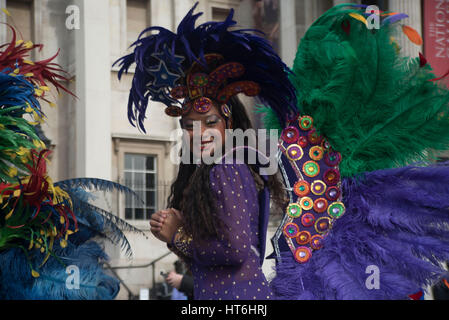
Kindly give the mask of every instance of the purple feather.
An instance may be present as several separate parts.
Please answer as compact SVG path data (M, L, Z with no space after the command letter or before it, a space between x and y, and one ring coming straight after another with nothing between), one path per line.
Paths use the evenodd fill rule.
M399 13L388 17L384 19L383 19L381 24L382 26L385 25L391 24L403 19L409 17L407 14L403 13Z
M279 299L407 299L409 294L436 282L448 273L438 263L449 259L449 166L445 164L428 167L409 167L375 171L356 178L344 178L342 187L346 212L333 226L331 231L324 241L324 248L314 252L308 263L302 265L295 262L290 252L283 252L276 268L277 275L271 283ZM365 283L368 276L365 269L371 265L378 266L380 273L380 289L368 289Z

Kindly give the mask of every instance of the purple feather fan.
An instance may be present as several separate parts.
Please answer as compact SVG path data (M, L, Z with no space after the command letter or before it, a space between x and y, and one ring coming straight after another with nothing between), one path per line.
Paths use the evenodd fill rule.
M449 260L449 163L427 167L412 166L401 168L375 171L356 178L344 178L342 182L343 200L346 206L346 213L334 223L333 228L324 241L324 247L314 253L314 258L305 264L297 263L290 252L283 252L276 268L277 277L271 283L279 299L408 299L408 295L415 293L418 289L434 283L447 273L438 262ZM379 271L379 286L374 288L369 285L370 267Z

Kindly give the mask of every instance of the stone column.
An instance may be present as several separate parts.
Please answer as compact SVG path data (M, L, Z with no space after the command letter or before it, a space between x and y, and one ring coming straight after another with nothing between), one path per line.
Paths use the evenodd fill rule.
M111 118L111 80L109 10L109 0L75 0L74 4L80 8L80 29L75 31L75 64L76 94L78 98L76 105L76 131L74 144L76 148L76 177L93 177L107 179L111 179Z
M160 26L168 29L173 30L175 26L175 23L173 10L174 0L166 1L155 1L150 1L151 8L150 12L151 16L151 26Z
M333 4L334 6L344 3L354 3L357 1L349 0L333 0Z
M295 56L297 48L296 28L295 7L295 0L281 0L280 3L280 55L283 61L290 67L292 67Z
M407 25L413 28L422 36L421 1L419 0L394 0L389 2L389 6L388 10L393 12L404 13L410 17L403 19L400 23ZM417 57L422 50L422 46L418 46L410 41L405 34L401 34L403 35L398 39L396 39L402 49L402 54L408 56L413 57Z
M2 44L6 43L9 39L7 39L7 28L8 28L5 23L7 22L7 18L6 14L1 11L0 12L0 43ZM6 8L6 0L0 0L0 8Z

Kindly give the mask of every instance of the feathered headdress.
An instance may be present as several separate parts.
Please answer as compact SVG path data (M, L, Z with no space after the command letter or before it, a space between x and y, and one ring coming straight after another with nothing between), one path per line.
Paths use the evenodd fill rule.
M232 9L224 22L207 22L195 28L195 22L202 13L192 14L198 4L194 5L178 26L177 34L158 26L146 28L133 45L134 52L116 61L121 67L118 75L119 79L135 62L136 68L128 101L128 119L134 127L136 122L139 128L146 132L143 124L149 100L161 102L168 106L167 114L177 116L193 107L199 112L208 106L210 99L224 105L233 94L242 93L251 96L257 95L263 102L271 107L281 122L285 122L288 115L295 111L296 99L294 89L288 78L289 71L266 39L249 32L258 30L243 29L230 31L229 28L235 25ZM144 35L155 30L156 34ZM223 114L227 111L222 109Z
M91 239L97 236L102 237L122 246L130 257L131 253L130 245L124 234L125 231L139 231L113 214L89 202L91 196L85 189L108 191L116 190L137 196L132 190L113 182L99 179L85 178L72 179L54 183L47 173L47 161L50 153L39 137L36 125L46 119L39 100L50 102L45 99L45 93L50 90L50 84L61 90L73 95L61 82L69 80L68 75L60 66L53 62L57 55L43 61L30 61L30 54L33 50L42 48L42 44L34 44L30 41L16 40L16 30L8 25L12 31L12 40L0 46L0 271L0 296L4 299L86 299L114 298L119 289L119 280L105 274L100 259L105 259L106 255L102 248ZM71 290L66 285L66 265L76 265L81 273L80 290Z

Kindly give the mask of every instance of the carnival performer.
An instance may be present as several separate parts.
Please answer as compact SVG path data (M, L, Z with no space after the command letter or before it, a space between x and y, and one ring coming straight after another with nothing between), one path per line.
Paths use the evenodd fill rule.
M131 249L123 231L139 231L122 220L93 204L94 195L85 190L90 189L107 191L116 190L135 195L130 189L110 181L90 178L80 178L53 182L47 171L50 153L38 133L38 125L46 119L40 101L52 103L45 98L51 86L71 94L62 84L69 80L69 75L53 61L57 55L43 61L32 61L30 57L33 50L41 49L43 45L16 39L16 30L8 25L12 33L11 41L0 46L0 299L17 300L114 299L120 290L120 281L104 269L107 256L100 241L107 239L127 250L131 255Z
M149 100L162 102L167 106L166 113L170 116L181 117L180 123L191 151L186 158L202 159L206 155L216 156L226 143L226 130L246 130L252 127L244 107L235 95L240 93L250 96L256 96L273 107L283 119L295 106L295 97L293 88L287 77L288 69L265 39L246 30L227 30L234 25L232 9L228 18L221 22L207 22L195 28L195 23L200 14L193 14L196 5L181 22L175 33L160 27L151 27L143 31L135 44L134 52L120 59L121 68L119 76L135 63L136 69L130 94L128 109L128 117L131 123L144 131L143 122ZM279 204L285 191L275 177L261 174L256 163L250 163L246 156L243 161L230 163L216 161L212 164L201 162L181 162L176 179L172 186L167 209L154 213L150 221L153 234L168 245L172 250L188 263L194 278L194 299L273 299L272 294L261 268L265 254L265 243L270 203L269 194L279 196ZM195 152L195 135L200 138ZM200 125L199 131L195 133L195 123ZM219 133L212 136L211 131Z

